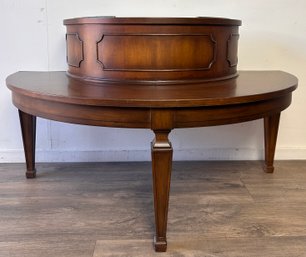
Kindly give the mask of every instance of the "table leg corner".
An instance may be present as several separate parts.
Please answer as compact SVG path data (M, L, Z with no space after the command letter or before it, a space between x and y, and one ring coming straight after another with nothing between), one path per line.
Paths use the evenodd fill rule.
M27 179L37 178L36 177L36 169L34 170L30 170L32 171L27 170L25 174Z
M166 252L167 248L167 242L165 238L161 239L159 237L158 241L155 235L154 237L154 242L153 240L154 246L154 248L156 252Z

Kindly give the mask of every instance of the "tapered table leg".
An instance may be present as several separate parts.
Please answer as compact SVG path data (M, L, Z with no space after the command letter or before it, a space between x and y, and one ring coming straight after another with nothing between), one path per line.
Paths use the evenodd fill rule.
M35 178L36 176L35 161L35 155L36 133L36 116L31 115L23 112L19 109L19 115L21 127L23 143L26 162L26 169L27 167L26 176L28 178Z
M265 148L265 164L264 168L265 172L269 173L273 173L274 169L273 162L274 164L274 159L276 144L279 125L280 115L280 113L265 117L264 120L264 128Z
M167 222L168 210L169 198L170 184L172 164L172 154L173 152L171 144L168 139L168 135L170 131L155 131L155 138L152 143L152 162L153 184L154 200L155 218L156 234L154 239L154 243L155 251L160 252L165 252L167 248L166 232L167 228Z

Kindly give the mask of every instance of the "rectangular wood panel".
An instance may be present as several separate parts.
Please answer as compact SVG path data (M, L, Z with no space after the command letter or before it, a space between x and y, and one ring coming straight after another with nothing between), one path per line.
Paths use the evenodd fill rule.
M66 34L66 39L67 55L66 57L68 65L79 68L81 63L82 62L84 58L83 49L83 41L82 41L77 33L70 33Z
M180 34L167 35L145 34L105 34L97 44L98 54L98 60L102 65L104 70L158 71L200 70L206 70L210 68L215 59L215 41L211 35L195 34L188 35Z

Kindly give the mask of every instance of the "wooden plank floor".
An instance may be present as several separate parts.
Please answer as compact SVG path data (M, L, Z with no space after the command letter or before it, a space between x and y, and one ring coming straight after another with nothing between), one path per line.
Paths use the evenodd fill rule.
M274 175L263 173L260 162L254 161L234 162L174 162L171 185L168 230L168 250L167 254L154 253L152 243L154 224L150 163L79 163L37 164L38 175L36 179L30 180L24 178L24 164L0 164L0 257L7 257L107 257L148 256L241 257L284 257L297 257L306 256L306 161L277 161Z

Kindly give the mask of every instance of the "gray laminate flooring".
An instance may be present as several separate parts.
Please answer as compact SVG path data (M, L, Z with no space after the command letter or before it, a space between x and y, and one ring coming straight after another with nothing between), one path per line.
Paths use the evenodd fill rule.
M264 174L259 161L239 161L235 162L175 162L172 174L168 226L168 253L154 253L152 242L154 231L154 222L150 163L53 163L37 165L37 179L25 180L23 164L0 164L0 257L128 257L158 256L165 257L171 256L184 257L298 257L306 256L306 161L279 161L275 163L275 174Z

